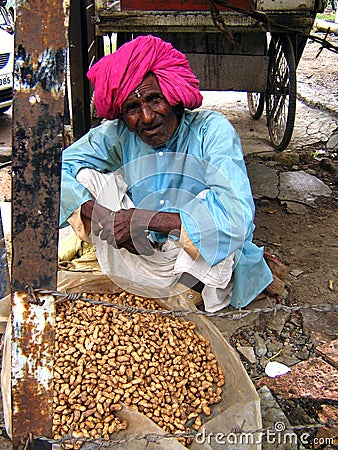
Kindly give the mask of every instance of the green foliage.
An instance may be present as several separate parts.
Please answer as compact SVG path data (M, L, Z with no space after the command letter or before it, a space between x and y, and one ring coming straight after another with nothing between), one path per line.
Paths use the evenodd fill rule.
M318 13L316 16L317 19L320 19L335 22L335 13L333 12L331 13Z

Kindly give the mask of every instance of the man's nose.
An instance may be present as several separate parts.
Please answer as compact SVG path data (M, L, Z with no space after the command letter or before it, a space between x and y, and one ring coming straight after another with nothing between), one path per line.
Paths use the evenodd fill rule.
M153 120L154 116L154 112L152 108L145 102L141 104L141 118L144 123L149 123Z

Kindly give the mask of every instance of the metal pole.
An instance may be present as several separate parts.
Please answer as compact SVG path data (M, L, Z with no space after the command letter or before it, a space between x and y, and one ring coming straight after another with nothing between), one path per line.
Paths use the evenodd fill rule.
M57 253L60 173L60 161L63 144L63 118L66 42L65 14L62 0L18 2L15 42L15 96L13 109L12 204L12 243L13 251L11 285L12 309L12 427L13 450L51 448L50 444L38 441L37 436L52 437L53 378L54 314L54 296L37 294L37 289L55 289L57 278Z
M85 2L80 0L72 0L71 5L69 29L69 49L70 71L70 80L71 86L70 91L73 139L76 140L85 134L90 128L90 109L89 86L89 82L86 76L89 64L88 59L88 39L87 30L85 25L87 20Z
M0 213L0 298L2 298L9 294L10 292L9 274L8 267L6 247L3 228L2 221L2 217Z

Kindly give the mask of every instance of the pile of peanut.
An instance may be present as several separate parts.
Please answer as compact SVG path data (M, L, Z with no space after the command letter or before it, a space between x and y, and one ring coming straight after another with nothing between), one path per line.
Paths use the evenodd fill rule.
M92 305L85 301L63 301L57 308L54 374L54 399L53 432L55 440L69 433L78 438L111 439L112 433L127 428L128 424L117 417L115 412L121 409L123 404L140 412L155 422L168 433L185 432L192 428L196 430L201 426L204 417L211 415L210 406L220 402L224 376L207 340L195 332L195 322L184 321L169 315L145 313L128 314L119 312L116 308L99 305ZM117 295L83 294L84 297L147 309L160 309L155 301L123 292ZM180 439L180 443L187 444L188 440Z

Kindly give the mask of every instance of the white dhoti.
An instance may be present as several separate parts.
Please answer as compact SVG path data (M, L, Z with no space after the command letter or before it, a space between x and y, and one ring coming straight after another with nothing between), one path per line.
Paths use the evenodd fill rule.
M200 255L194 260L179 246L177 241L170 238L155 249L153 254L149 256L132 254L125 249L116 249L91 232L91 239L96 248L96 253L99 264L103 273L109 277L123 289L140 296L163 298L176 294L181 293L188 288L179 283L180 278L183 273L188 273L200 281L205 285L202 291L202 297L204 302L205 310L209 312L215 312L230 304L232 289L232 275L234 262L233 254L211 268ZM104 174L91 169L82 169L77 176L78 181L87 188L97 203L110 209L116 211L122 208L126 209L134 207L133 203L126 193L127 187L122 175L113 173Z

